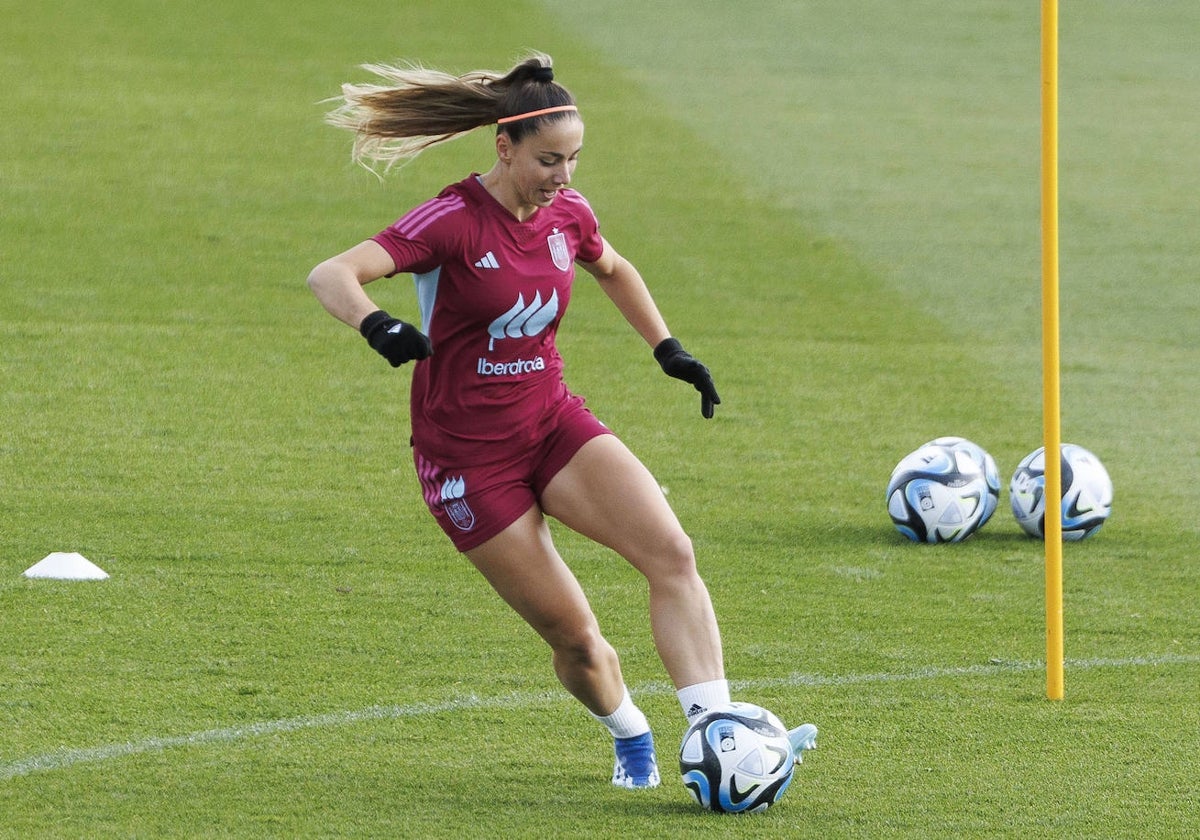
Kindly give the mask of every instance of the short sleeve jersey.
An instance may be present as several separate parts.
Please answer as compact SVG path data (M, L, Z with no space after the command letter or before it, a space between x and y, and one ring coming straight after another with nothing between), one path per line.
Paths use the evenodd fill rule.
M405 214L373 239L391 254L397 271L414 274L423 331L429 336L434 354L414 366L411 402L414 443L425 453L484 458L493 454L499 459L507 441L535 424L550 406L569 395L562 380L563 361L555 345L556 332L570 299L576 259L586 262L598 261L604 248L597 220L586 200L576 190L562 189L550 206L540 208L522 223L490 195L474 174Z

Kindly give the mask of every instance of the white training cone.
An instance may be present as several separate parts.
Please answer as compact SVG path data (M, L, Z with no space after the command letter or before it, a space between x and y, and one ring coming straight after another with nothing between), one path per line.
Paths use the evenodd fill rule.
M42 560L25 571L24 575L29 578L41 578L71 580L96 580L109 578L109 574L78 553L55 552L48 555Z

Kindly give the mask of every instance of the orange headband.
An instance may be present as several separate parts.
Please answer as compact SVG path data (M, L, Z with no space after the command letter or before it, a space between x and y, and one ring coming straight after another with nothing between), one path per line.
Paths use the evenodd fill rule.
M504 117L497 120L497 124L501 125L553 113L572 111L578 111L577 105L562 105L537 110L513 116Z

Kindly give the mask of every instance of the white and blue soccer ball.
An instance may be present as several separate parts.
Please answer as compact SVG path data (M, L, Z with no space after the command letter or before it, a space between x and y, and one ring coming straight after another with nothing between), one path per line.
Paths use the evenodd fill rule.
M948 446L954 450L957 458L958 453L964 453L981 468L988 486L988 494L984 500L984 510L976 531L988 522L998 505L1001 487L999 470L995 460L983 447L963 437L947 436L930 441L927 445Z
M1079 541L1096 533L1110 516L1113 499L1113 485L1106 469L1098 457L1083 447L1068 443L1061 446L1062 498L1061 502L1062 536L1067 541ZM1010 502L1013 514L1023 530L1031 536L1044 539L1045 508L1045 448L1040 447L1022 459L1012 477L1009 488Z
M683 738L679 758L682 781L697 803L704 808L719 813L748 813L764 811L780 799L792 781L795 764L795 755L784 726L778 717L767 709L746 702L735 702L707 711L691 724Z
M927 443L903 458L894 469L887 486L886 497L888 513L898 531L915 542L930 543L960 542L973 534L989 519L996 508L999 496L999 475L993 458L978 445L959 437L943 437Z

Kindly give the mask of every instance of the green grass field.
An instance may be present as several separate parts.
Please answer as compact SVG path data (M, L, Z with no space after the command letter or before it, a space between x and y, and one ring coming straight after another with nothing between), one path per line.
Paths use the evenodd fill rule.
M0 837L1194 837L1200 822L1200 617L1196 472L1200 466L1200 255L1194 226L1200 207L1200 9L1190 0L1064 4L1061 22L1062 436L1100 455L1117 488L1113 518L1093 540L1065 546L1066 699L1045 699L1043 545L1021 535L1004 495L992 524L961 546L912 546L891 527L881 496L893 465L935 435L964 434L991 450L1005 478L1041 440L1038 4L990 0L945 3L479 2L162 4L125 0L4 3L0 31L0 746ZM665 785L636 794L611 788L608 738L555 682L545 648L444 539L423 509L407 446L407 368L396 373L322 311L303 283L314 263L370 235L447 183L491 164L486 131L433 151L381 183L349 163L349 138L322 124L323 104L366 61L412 58L446 69L505 68L527 47L552 53L589 126L577 180L613 243L640 266L675 332L712 369L724 403L706 424L693 391L667 378L599 291L582 278L560 338L570 383L654 470L692 536L719 615L735 694L823 732L784 800L764 815L721 819L693 807L671 768L684 720L650 641L643 581L620 560L563 530L556 533L657 732ZM30 581L20 574L51 551L79 551L112 574L103 582ZM391 312L415 314L411 286L403 277L371 290Z

